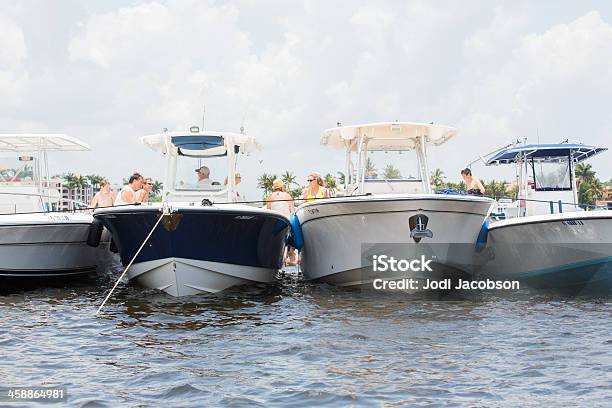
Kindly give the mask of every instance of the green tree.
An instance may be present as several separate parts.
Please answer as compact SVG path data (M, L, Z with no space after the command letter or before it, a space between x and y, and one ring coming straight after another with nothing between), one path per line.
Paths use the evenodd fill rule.
M257 187L263 190L263 194L264 200L272 191L273 181L277 178L276 174L269 174L265 173L258 177L257 182Z
M105 180L105 177L100 175L94 175L89 175L85 176L85 177L94 188L99 188L100 183L104 180Z
M401 177L401 173L399 169L393 165L389 164L384 168L383 173L383 178L388 179L400 179Z
M485 188L485 195L498 199L499 198L509 198L511 193L507 193L507 187L508 183L505 181L497 181L493 179L488 183L482 183Z
M435 170L431 172L430 179L431 177L431 182L434 186L435 188L439 188L444 185L444 180L445 178L444 173L440 168L436 168Z
M326 188L330 189L335 191L338 187L338 184L335 177L328 173L323 179L323 183L324 183Z
M78 188L83 188L89 185L87 178L79 174L69 173L62 176L64 186L70 190Z
M377 169L371 157L367 157L365 168L366 174L376 173L377 171Z
M285 172L281 177L281 179L284 183L287 189L288 190L290 190L294 185L296 186L300 186L297 182L297 177L292 173L294 172L286 171Z
M593 170L591 165L583 162L576 165L575 172L577 187L579 189L581 184L592 180L595 178L596 172Z
M596 201L602 198L605 188L602 182L596 178L592 178L581 182L578 191L579 202L582 204L594 205Z
M154 197L156 197L159 195L161 195L163 188L163 183L157 180L153 182L152 187L152 191L151 191Z

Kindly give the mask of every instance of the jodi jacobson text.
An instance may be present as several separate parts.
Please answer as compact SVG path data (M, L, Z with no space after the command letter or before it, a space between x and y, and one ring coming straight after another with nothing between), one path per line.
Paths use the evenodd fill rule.
M420 280L411 278L405 278L396 280L374 279L372 283L374 289L379 290L448 290L452 289L457 290L520 290L520 285L519 281L501 280L478 280L468 281L459 279L457 283L453 286L451 279L435 280L426 279L424 283L421 284Z

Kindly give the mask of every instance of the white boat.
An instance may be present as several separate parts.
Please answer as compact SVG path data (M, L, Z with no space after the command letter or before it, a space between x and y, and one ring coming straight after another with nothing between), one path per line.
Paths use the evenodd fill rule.
M608 149L600 147L569 143L555 144L518 144L507 147L496 153L486 161L486 165L500 165L507 164L516 166L518 191L517 199L510 203L502 203L497 209L491 223L485 226L479 240L481 268L476 273L478 278L491 278L497 280L517 280L526 285L538 289L548 289L570 293L610 292L612 287L612 212L604 210L584 211L578 200L575 165Z
M273 282L282 264L285 241L289 232L289 220L280 213L242 204L235 204L238 198L235 174L238 154L254 152L258 147L253 136L224 132L200 131L197 127L185 132L167 132L140 138L146 146L164 155L167 160L162 203L99 209L93 215L110 230L125 267L135 260L127 273L127 278L142 286L161 290L173 296L180 296L217 292L236 285ZM212 167L218 160L217 173L226 176L227 184L222 181L195 184L193 168ZM155 223L163 216L159 226L154 229ZM217 175L212 171L210 180ZM140 245L146 243L139 252ZM181 179L186 173L188 178Z
M105 254L110 257L108 250L108 240L101 239L104 245L95 248L87 244L91 229L93 219L91 215L72 212L61 212L55 211L62 200L59 191L50 184L47 160L47 152L85 151L90 149L88 145L77 139L61 134L1 134L0 139L0 152L8 152L13 160L19 158L22 168L13 173L0 172L0 278L7 282L6 287L13 285L23 285L46 278L70 277L87 274L95 271L98 264L104 261Z
M469 279L474 243L484 220L494 201L485 197L432 193L427 158L427 147L442 145L457 133L456 129L444 126L406 122L390 122L338 127L324 131L320 141L323 146L346 150L345 196L307 202L299 206L292 220L295 245L301 248L302 270L306 279L346 286L373 287L375 276L372 269L373 255L382 254L400 259L427 255L437 266L431 271L409 271L383 275L386 280L416 279L421 289L423 280ZM366 174L367 152L396 152L416 151L418 178L369 179ZM353 164L354 154L357 159L357 166Z

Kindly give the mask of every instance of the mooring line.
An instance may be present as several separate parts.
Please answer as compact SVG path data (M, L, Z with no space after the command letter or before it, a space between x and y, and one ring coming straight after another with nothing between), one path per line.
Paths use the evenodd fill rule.
M116 282L113 287L95 313L96 317L100 312L113 293L116 288L127 272L132 265L135 260L150 238L157 227L163 218L170 213L169 208L165 205L162 209L162 213L161 215L145 239L140 246L138 250L124 270Z

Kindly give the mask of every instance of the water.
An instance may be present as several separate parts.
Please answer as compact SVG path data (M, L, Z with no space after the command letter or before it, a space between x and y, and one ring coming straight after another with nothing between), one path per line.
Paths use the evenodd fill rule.
M70 288L50 288L0 295L0 385L10 386L58 385L68 387L68 406L108 407L123 406L348 406L442 405L447 406L609 406L612 395L612 327L610 299L584 298L578 299L539 295L454 301L411 300L398 295L349 291L328 286L303 283L295 272L285 274L277 285L235 289L222 294L176 299L129 285L121 285L99 318L93 315L113 282L108 276Z

